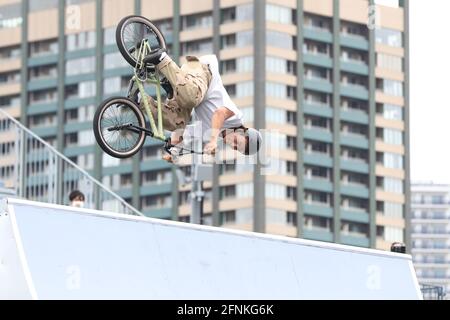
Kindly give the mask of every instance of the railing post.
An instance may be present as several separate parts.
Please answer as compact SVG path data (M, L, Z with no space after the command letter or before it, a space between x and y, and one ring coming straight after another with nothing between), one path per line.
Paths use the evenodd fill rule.
M20 127L16 126L17 131L16 142L17 154L17 158L16 167L18 175L18 183L16 187L19 190L16 193L19 197L24 198L26 197L26 183L25 179L26 161L26 155L27 153L25 148L27 143L25 133Z
M62 159L58 157L56 160L56 168L55 173L56 177L55 181L56 197L56 202L54 202L58 204L62 203L63 197L62 192L63 194L64 185L64 181L62 169L63 165L62 164Z

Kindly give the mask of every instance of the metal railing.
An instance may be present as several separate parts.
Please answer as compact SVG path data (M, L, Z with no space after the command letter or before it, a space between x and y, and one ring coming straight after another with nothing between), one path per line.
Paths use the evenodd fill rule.
M446 293L444 292L444 288L441 286L425 284L420 284L420 287L423 297L424 300L444 300Z
M31 131L6 112L0 108L0 179L6 187L15 191L16 196L25 199L63 205L69 205L68 194L75 189L80 190L85 196L85 208L91 208L114 212L137 215L144 215L103 184L94 178L85 170L58 151L54 147Z

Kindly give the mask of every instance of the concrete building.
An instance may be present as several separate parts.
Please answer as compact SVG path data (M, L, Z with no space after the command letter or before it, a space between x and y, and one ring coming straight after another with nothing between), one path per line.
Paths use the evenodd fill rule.
M261 167L228 164L214 166L214 183L205 182L204 223L359 246L388 249L392 241L406 239L409 187L408 1L387 1L347 0L193 0L153 1L126 0L32 1L0 0L0 104L44 138L149 216L188 220L190 211L189 188L176 185L174 168L160 159L161 145L149 139L143 151L132 159L120 160L106 157L95 144L91 128L91 121L95 108L105 97L123 94L132 71L119 54L115 44L114 32L118 21L129 13L145 15L161 28L169 44L169 53L180 62L186 54L216 53L220 60L224 83L235 102L242 109L248 125L273 130L265 137L277 156L270 159L278 171L272 175L260 175ZM1 169L11 176L11 165L2 158Z
M411 193L412 198L411 207L412 214L411 221L412 254L417 275L420 283L431 285L438 285L443 287L447 295L450 293L450 193L450 185L444 185L429 183L413 183Z

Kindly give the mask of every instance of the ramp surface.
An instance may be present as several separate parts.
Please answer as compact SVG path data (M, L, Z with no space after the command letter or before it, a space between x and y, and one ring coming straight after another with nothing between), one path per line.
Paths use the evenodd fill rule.
M410 255L400 254L333 244L210 227L61 206L7 198L0 211L0 299L225 299L422 299Z

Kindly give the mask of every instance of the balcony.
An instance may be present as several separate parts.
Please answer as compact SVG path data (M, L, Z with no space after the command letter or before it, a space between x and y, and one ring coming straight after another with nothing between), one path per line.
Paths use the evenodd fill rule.
M370 242L366 235L362 233L348 232L349 233L343 232L341 232L341 243L343 244L356 246L361 247L369 247Z
M319 127L308 126L304 126L304 138L314 140L331 143L333 140L333 136L330 130Z
M162 208L144 208L142 209L142 213L146 216L151 218L166 219L170 219L172 216L172 209L170 208L164 207Z
M313 215L322 217L331 218L333 217L333 208L327 203L317 202L310 200L305 200L304 204L303 205L303 209L305 214Z
M369 73L369 68L367 64L363 61L350 59L345 59L341 58L340 63L341 70L344 71L367 76Z
M303 158L305 164L319 165L325 167L331 168L333 165L333 158L329 155L327 153L311 152L306 151L308 152L304 153Z
M341 170L346 170L361 173L368 173L369 171L369 166L366 160L358 158L350 158L342 156L341 155L340 162L341 166Z
M348 108L343 107L340 114L341 120L362 124L369 124L369 118L368 114L364 111L360 110L356 110Z
M304 188L317 191L328 192L333 192L333 188L332 183L330 180L331 179L312 177L304 176Z
M341 219L343 219L349 221L361 223L369 223L370 219L369 214L365 209L362 209L350 207L341 207Z
M332 43L333 41L333 35L331 31L327 29L317 27L310 25L304 25L303 28L304 34L304 38L323 42Z
M367 87L363 85L346 83L341 82L341 86L340 91L341 89L341 95L362 100L368 100L369 98L369 93Z
M340 36L340 42L341 46L349 47L350 48L368 51L369 49L369 41L363 36L346 33L341 33Z
M348 132L341 132L340 140L341 144L342 145L359 148L364 149L368 149L369 147L369 143L367 138L365 135Z
M321 228L307 228L305 227L303 231L303 237L306 239L312 240L329 242L333 242L333 234L329 229Z
M56 64L58 61L58 54L56 53L48 53L50 54L46 54L30 57L28 59L28 67L31 67L43 65Z
M154 195L171 193L172 188L172 184L170 183L164 183L166 184L141 186L139 192L141 197L142 196L147 196Z
M308 101L303 101L303 112L306 114L314 115L323 117L332 118L333 116L333 111L330 105L325 103L322 103L324 104Z
M340 189L342 194L349 196L351 196L361 198L368 198L369 196L369 190L366 184L349 183L341 182Z
M32 79L28 82L27 87L28 91L33 91L45 89L56 88L58 85L58 79L55 77L51 76L47 76L45 77L41 77Z
M328 68L332 68L333 66L333 62L331 56L327 54L317 53L309 51L304 51L303 54L304 63L317 66Z
M333 91L333 84L328 79L313 77L305 77L304 80L304 88L310 90L318 91L328 93L332 93Z

